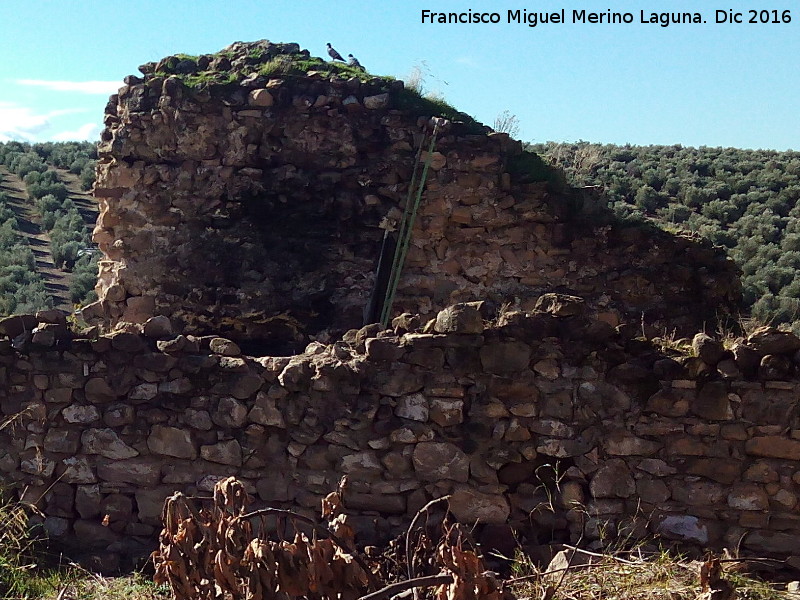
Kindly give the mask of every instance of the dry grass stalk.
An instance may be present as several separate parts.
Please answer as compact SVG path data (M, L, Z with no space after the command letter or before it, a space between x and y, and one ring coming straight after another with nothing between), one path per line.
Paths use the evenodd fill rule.
M162 516L164 527L160 537L160 547L153 555L157 583L168 584L176 600L200 600L222 598L229 600L253 600L307 598L315 600L355 600L369 594L370 598L385 598L400 589L437 586L434 593L437 600L500 600L500 586L473 550L462 548L463 533L456 527L446 529L441 541L428 549L436 559L433 567L441 571L438 575L422 577L415 581L395 583L383 589L374 572L381 568L378 564L369 565L355 550L353 531L342 511L342 500L339 492L330 493L323 501L323 514L329 521L328 529L290 511L270 508L246 512L249 500L242 484L232 477L218 483L214 490L213 507L198 509L190 498L178 493L167 499ZM294 539L270 540L264 534L255 536L253 519L267 515L278 515L310 525L313 532L311 539L295 527Z
M705 561L685 560L665 552L645 557L638 553L593 554L593 562L550 571L539 571L533 564L518 558L517 572L522 574L504 583L519 597L528 597L532 599L565 600L730 600L736 598L744 600L777 600L784 597L777 586L747 576L741 572L747 559L722 559L712 557ZM553 586L553 577L563 575L557 586Z

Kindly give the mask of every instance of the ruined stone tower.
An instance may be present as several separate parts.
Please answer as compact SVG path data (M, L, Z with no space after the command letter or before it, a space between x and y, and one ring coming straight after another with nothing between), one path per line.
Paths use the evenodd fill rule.
M456 301L483 300L529 308L545 290L579 294L613 326L625 321L692 330L735 301L739 289L733 266L711 248L649 228L615 223L596 199L558 184L556 174L514 140L403 88L402 82L378 78L313 59L295 44L250 43L236 43L215 55L172 57L140 67L144 77L131 76L107 106L96 189L102 212L93 236L104 254L98 286L99 300L84 315L111 327L121 322L141 323L155 314L169 315L186 333L216 333L261 347L256 353L291 352L325 329L335 334L362 325L372 290L385 227L391 228L415 190L409 188L416 161L430 167L393 311L428 315ZM430 137L431 116L448 116L431 153L419 149Z
M345 503L359 544L377 545L405 531L419 509L435 498L449 496L449 511L480 540L519 532L534 544L600 542L617 532L778 557L796 567L800 498L800 337L766 327L730 344L701 333L689 345L642 338L647 329L686 332L730 308L738 292L734 268L717 251L696 241L613 220L598 200L560 184L556 175L514 141L384 79L374 79L311 58L294 45L234 44L214 56L174 57L142 67L144 78L130 77L108 106L96 193L103 209L94 235L102 250L100 300L84 312L109 331L68 331L65 316L50 311L0 319L0 446L0 486L14 497L38 505L50 538L91 550L113 567L125 556L147 556L160 529L164 500L176 492L207 497L218 481L234 475L260 506L312 511L348 475ZM385 229L398 220L422 164L430 167L394 309L437 316L433 322L406 316L385 330L370 324L329 343L303 341L360 325L372 292ZM443 306L472 299L507 308L494 320L474 305ZM432 137L431 116L447 116L432 151L419 145Z

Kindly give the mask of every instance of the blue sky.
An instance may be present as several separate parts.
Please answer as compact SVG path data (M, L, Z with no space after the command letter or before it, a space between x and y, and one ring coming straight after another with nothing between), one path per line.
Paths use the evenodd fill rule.
M714 24L716 7L732 9L749 19L748 8L773 8L735 1L718 4L669 0L585 2L564 0L454 2L449 0L356 2L266 0L228 1L0 0L0 138L36 141L98 138L106 99L138 65L173 53L212 53L235 41L269 40L296 43L322 57L328 41L343 54L353 53L371 72L404 78L417 66L426 75L425 88L489 125L505 109L519 118L519 139L532 142L582 140L607 143L706 145L800 150L800 4L793 0L776 7L791 10L791 24ZM439 12L498 12L502 18L499 24L421 24L421 9ZM541 24L536 27L506 22L508 9L541 12L565 11L566 23ZM649 13L698 11L708 23L660 25L640 22L640 10ZM572 10L631 12L632 24L571 23Z

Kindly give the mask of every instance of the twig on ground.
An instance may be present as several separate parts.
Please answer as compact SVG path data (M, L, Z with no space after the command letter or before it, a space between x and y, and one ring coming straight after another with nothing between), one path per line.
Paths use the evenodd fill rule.
M453 576L445 574L439 574L441 575L427 576L407 580L391 584L382 589L359 598L358 600L383 600L406 590L411 589L415 590L422 587L432 587L438 585L452 584L454 580Z
M609 566L601 563L591 563L577 566L570 566L543 572L539 572L529 575L515 577L504 581L504 584L508 585L512 585L534 579L542 578L547 575L555 574L573 570L607 567Z
M601 558L608 558L620 563L630 565L636 565L642 563L636 561L632 561L608 554L597 553L566 544L560 544L564 547L586 555Z
M450 494L439 498L433 499L417 511L407 530L405 544L405 548L407 567L408 580L413 580L415 575L411 553L411 534L422 514L426 512L437 503L449 500ZM415 587L412 587L414 594L414 600L418 600L418 595Z

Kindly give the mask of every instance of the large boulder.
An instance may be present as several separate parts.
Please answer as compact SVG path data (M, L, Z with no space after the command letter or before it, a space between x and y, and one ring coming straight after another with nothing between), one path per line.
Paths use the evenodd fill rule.
M765 326L759 328L747 338L747 345L757 352L761 356L772 354L786 354L793 353L800 349L800 339L793 333L786 331L781 331L773 327Z

